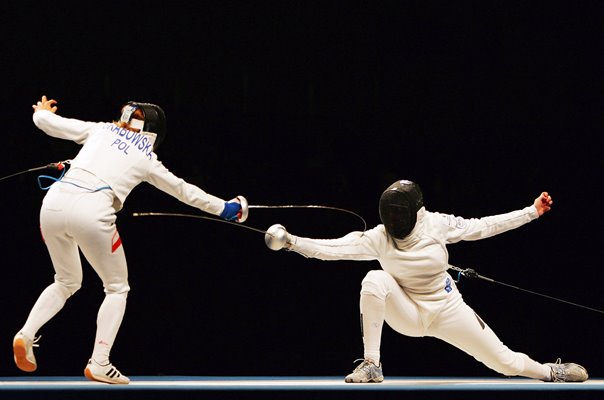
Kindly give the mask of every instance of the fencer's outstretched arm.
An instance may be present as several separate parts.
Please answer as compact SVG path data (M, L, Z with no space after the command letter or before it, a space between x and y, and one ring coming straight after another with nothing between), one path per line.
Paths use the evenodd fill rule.
M324 260L376 260L378 255L375 244L372 238L372 234L373 230L362 232L351 232L339 238L333 239L316 239L292 235L281 224L275 224L266 231L265 238L265 242L268 247L273 250L277 250L284 249L296 252L308 258L314 258Z
M435 213L441 216L443 223L447 228L446 243L454 243L462 240L467 241L478 240L488 238L517 228L540 217L545 213L551 210L553 201L548 192L542 192L533 202L531 205L521 209L502 214L488 216L480 218L470 218L468 219L452 215Z
M389 238L385 231L384 224L364 232L352 232L342 237L335 239L316 239L292 235L281 224L275 224L268 229L265 235L265 243L272 250L284 249L296 252L306 257L327 260L376 260L388 244ZM529 207L507 213L478 218L467 219L453 215L429 212L422 209L417 213L434 229L441 232L446 243L454 243L463 240L475 240L484 239L519 227L539 217L550 210L553 203L551 196L546 192L542 192Z
M242 196L238 196L228 202L206 192L200 188L183 180L172 173L159 161L153 152L146 154L150 159L149 164L135 168L127 160L117 164L109 151L92 153L96 150L92 147L79 153L72 163L72 168L81 168L93 173L108 184L111 188L117 199L114 205L118 211L132 189L142 181L146 181L160 190L191 206L220 217L228 221L244 222L248 214L247 200ZM99 132L114 132L114 124L110 123L81 121L77 119L63 117L57 114L57 101L43 96L32 107L34 111L33 120L36 126L48 135L57 138L71 140L79 144L84 144L91 137ZM129 174L123 174L127 170Z

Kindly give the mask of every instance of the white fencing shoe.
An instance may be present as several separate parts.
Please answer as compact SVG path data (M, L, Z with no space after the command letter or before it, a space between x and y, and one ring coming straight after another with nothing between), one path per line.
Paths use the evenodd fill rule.
M114 384L128 384L130 381L130 379L119 372L119 370L110 363L106 365L101 365L92 359L90 359L84 371L84 375L90 380Z
M33 350L33 347L38 347L39 336L33 339L25 336L21 331L14 336L13 343L14 360L18 368L26 372L32 372L37 369L37 365Z
M573 363L561 363L561 359L559 357L555 363L546 363L551 369L551 382L585 382L588 378L588 374L585 368L580 365Z
M345 383L378 383L384 380L381 364L378 366L374 364L371 360L363 360L363 362L356 367L352 373L345 377Z

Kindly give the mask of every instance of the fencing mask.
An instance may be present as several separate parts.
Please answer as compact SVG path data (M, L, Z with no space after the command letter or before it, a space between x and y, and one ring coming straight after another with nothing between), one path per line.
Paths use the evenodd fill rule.
M412 231L416 223L417 217L417 213L423 205L423 194L418 184L407 180L399 180L388 187L381 195L379 205L379 212L380 218L386 229L389 235L396 239L403 239Z
M154 152L166 136L166 119L164 111L159 106L149 103L142 103L130 101L122 107L122 114L120 118L120 122L124 122L129 124L136 129L140 129L143 131L155 133L157 136L153 148ZM143 113L143 119L142 121L137 118L137 110Z

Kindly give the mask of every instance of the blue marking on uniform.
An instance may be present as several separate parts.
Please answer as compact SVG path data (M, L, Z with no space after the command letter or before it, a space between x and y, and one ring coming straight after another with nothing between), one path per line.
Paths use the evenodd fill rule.
M445 283L445 288L444 288L447 293L449 293L453 290L451 284L451 279L447 277Z
M73 182L69 181L62 180L64 173L58 178L46 175L42 175L38 176L38 184L41 190L47 190L53 185L43 186L42 183L42 179L48 179L54 181L53 184L58 182L59 183L66 183L86 190L93 193L96 192L107 189L111 190L111 186L104 186L93 188L82 186Z

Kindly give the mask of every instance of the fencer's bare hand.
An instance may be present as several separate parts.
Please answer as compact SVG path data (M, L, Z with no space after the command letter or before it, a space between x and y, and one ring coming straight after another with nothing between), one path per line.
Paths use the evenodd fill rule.
M534 205L536 208L539 216L541 216L546 212L550 211L553 203L553 201L550 195L546 192L542 192L539 197L535 198Z
M57 111L57 105L56 107L57 101L53 99L48 100L46 96L42 96L41 100L36 103L37 104L32 105L34 112L37 111L42 110L46 110L50 111L54 113Z

